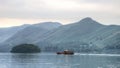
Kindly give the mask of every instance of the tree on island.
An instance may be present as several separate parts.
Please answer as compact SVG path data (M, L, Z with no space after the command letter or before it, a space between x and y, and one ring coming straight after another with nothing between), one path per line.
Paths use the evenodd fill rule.
M12 48L11 52L14 53L39 53L41 51L39 47L33 44L21 44L19 45L18 45Z

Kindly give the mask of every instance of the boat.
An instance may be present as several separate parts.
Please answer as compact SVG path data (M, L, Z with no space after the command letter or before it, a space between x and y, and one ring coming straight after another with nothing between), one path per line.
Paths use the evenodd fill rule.
M73 51L65 50L62 52L57 52L57 54L61 54L68 55L73 55L75 53Z

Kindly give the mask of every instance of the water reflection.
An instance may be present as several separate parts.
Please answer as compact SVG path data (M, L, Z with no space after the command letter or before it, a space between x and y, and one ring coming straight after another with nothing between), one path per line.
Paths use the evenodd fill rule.
M37 58L38 58L37 53L36 55L32 54L12 54L11 57L11 62L12 60L11 64L11 68L37 68L36 64L40 62L37 62Z
M0 54L0 68L120 68L120 57L118 56L103 56L87 55L63 55L47 54L41 54L37 53L39 54Z
M73 60L72 60L74 56L72 55L57 55L56 58L56 60L54 64L55 64L56 68L73 68L74 62Z
M106 60L109 61L107 65L107 67L112 68L120 68L120 56L114 56L114 57L113 59L113 55L112 57L106 57Z

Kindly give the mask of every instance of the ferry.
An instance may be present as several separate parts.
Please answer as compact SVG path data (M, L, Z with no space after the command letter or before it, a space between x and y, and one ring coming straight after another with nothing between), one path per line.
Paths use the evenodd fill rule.
M62 52L57 52L57 54L61 54L68 55L73 55L75 53L73 51L65 50Z

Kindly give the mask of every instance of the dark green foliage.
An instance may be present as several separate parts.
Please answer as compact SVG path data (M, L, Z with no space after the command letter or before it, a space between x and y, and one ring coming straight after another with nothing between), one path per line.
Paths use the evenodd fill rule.
M32 44L21 44L19 45L18 45L12 48L11 52L14 53L39 53L41 51L39 47Z

